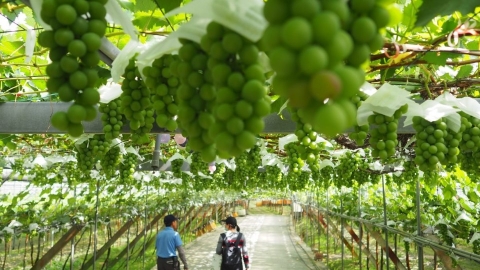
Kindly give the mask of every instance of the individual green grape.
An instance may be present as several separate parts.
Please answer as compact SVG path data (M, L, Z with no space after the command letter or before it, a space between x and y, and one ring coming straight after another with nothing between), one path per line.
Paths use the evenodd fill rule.
M123 126L123 115L121 112L121 101L118 97L117 99L113 100L108 103L101 103L99 107L99 111L103 114L101 118L103 126L103 131L107 140L112 140L119 137L121 130Z
M135 65L135 57L131 57L123 75L124 79L122 83L122 93L120 97L121 103L121 111L125 117L129 121L129 125L132 135L132 142L135 144L144 144L149 142L148 135L152 129L155 121L154 112L151 101L151 92L146 86L142 78L138 69Z

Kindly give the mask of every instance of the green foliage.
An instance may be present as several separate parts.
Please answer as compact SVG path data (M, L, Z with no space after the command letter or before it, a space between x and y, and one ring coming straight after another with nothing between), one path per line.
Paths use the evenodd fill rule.
M424 26L431 21L434 17L439 16L449 15L457 11L461 12L463 15L467 15L469 13L473 13L475 9L478 5L478 1L474 0L458 0L454 1L446 0L423 0L423 4L421 5L417 14L416 26Z

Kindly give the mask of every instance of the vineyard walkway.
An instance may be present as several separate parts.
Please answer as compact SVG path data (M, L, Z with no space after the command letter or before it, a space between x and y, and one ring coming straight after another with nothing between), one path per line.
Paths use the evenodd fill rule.
M246 237L251 263L250 270L259 270L292 269L298 270L321 269L327 269L325 265L318 261L313 260L314 254L294 232L290 216L286 215L264 214L254 214L236 218L238 224ZM189 266L189 270L208 270L212 269L211 264L215 251L217 241L220 233L224 232L224 226L218 225L216 229L201 236L185 246L186 253ZM152 270L156 270L155 266Z

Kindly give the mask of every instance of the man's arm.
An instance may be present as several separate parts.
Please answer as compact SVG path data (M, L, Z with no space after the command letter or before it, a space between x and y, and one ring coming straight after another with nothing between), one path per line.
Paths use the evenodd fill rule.
M187 261L186 258L185 251L183 247L184 246L177 246L178 253L181 260L184 266L184 269L188 269Z

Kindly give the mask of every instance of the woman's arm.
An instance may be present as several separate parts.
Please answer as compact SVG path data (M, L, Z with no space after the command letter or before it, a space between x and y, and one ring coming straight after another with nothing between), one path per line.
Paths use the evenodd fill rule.
M222 249L224 240L221 235L220 235L218 240L216 250L216 254L220 254L218 255L222 254Z
M242 246L242 250L243 258L245 266L246 269L250 268L250 263L249 259L248 250L246 239L243 233L242 235L242 239L241 239L243 244Z

